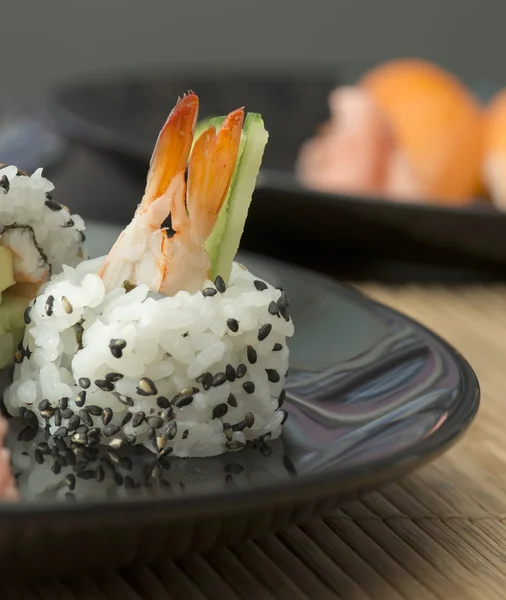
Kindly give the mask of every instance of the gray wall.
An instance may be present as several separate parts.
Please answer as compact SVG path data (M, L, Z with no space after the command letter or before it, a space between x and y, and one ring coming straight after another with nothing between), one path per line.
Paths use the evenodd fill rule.
M398 55L419 55L434 59L457 71L479 68L506 75L506 0L282 0L235 0L2 0L0 15L2 22L0 34L2 90L10 92L21 98L34 100L54 84L69 77L104 69L117 73L124 69L174 63L185 64L198 62L275 64L293 62L304 64L350 62L358 65Z

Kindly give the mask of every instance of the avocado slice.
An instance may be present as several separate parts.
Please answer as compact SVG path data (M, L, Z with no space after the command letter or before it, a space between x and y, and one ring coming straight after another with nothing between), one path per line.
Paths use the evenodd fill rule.
M261 115L256 113L248 113L245 118L237 160L228 193L219 214L216 226L206 243L206 249L211 260L211 277L213 281L218 274L228 283L233 261L238 250L248 212L268 137ZM210 123L220 127L224 118L212 119Z

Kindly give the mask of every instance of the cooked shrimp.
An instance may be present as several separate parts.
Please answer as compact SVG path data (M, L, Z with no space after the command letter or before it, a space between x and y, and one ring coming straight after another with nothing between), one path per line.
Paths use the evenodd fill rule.
M99 272L107 289L118 287L126 280L134 284L147 284L150 290L171 295L182 289L192 293L198 290L209 275L210 261L204 245L214 228L231 180L237 157L244 116L243 108L228 114L218 132L213 125L205 130L194 145L188 169L188 184L185 183L185 172L193 140L198 111L198 97L191 93L179 100L163 128L157 141L151 162L144 196L131 222L117 240ZM170 239L161 227L168 214L172 214L172 227L175 233Z

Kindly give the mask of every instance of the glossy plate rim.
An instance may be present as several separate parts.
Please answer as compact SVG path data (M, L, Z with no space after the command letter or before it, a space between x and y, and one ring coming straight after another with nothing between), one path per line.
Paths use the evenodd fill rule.
M307 269L291 265L269 258L268 262L282 269L296 271L331 292L345 294L355 302L367 305L375 310L402 320L443 348L458 367L462 383L462 390L452 419L445 422L434 432L403 449L368 463L362 467L358 477L355 469L345 467L339 470L337 478L335 469L327 469L317 473L284 479L277 483L261 483L252 488L231 489L172 497L163 496L156 498L127 498L96 501L90 500L80 503L33 502L0 503L0 518L35 517L70 517L85 513L108 515L128 512L132 516L149 511L169 511L167 515L172 520L182 516L189 517L237 512L250 508L271 507L282 504L288 500L317 498L332 494L343 494L370 489L380 483L385 483L414 470L442 454L464 434L476 416L480 403L480 387L476 374L466 359L444 339L414 319L367 296L355 289L337 282L328 277ZM241 253L244 258L266 259L259 254ZM461 415L456 423L456 414Z

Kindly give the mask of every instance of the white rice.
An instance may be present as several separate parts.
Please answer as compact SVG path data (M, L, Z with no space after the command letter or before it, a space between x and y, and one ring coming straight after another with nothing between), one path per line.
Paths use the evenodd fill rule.
M85 223L79 215L71 215L67 208L53 200L51 196L54 185L42 175L42 169L38 169L31 176L19 174L16 166L7 166L0 169L0 244L3 235L12 236L13 229L25 233L26 240L10 240L17 245L24 244L26 249L23 255L24 265L37 274L38 262L43 261L49 268L51 273L60 273L64 264L75 266L86 257L83 246Z
M23 361L15 367L13 381L4 398L7 409L14 416L21 414L28 422L36 416L41 427L49 425L50 432L59 436L68 434L75 443L109 443L117 447L123 443L142 444L162 456L211 456L244 448L245 441L278 437L286 414L280 409L289 357L286 338L293 335L293 324L286 309L287 294L259 280L241 265L234 263L229 285L225 291L209 295L200 291L192 295L183 291L170 298L152 294L144 284L127 293L122 287L106 293L101 279L96 274L102 259L82 262L76 269L65 266L61 275L52 278L44 287L31 308L23 345ZM68 431L71 412L81 416L80 429ZM105 408L113 412L110 422L104 426ZM207 280L202 288L216 290L215 284ZM99 430L90 434L88 427Z

